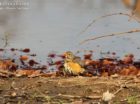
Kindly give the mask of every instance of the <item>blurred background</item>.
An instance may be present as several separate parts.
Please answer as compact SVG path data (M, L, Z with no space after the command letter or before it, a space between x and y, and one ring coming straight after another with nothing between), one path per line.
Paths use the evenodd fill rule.
M28 0L29 4L27 9L0 9L0 47L2 48L6 42L2 39L5 37L5 34L8 34L8 46L5 48L31 48L32 52L37 53L40 60L43 60L45 55L52 51L57 51L59 54L65 51L70 50L75 52L79 50L94 50L94 57L96 58L100 57L100 52L106 52L110 51L112 52L116 52L118 56L122 56L128 53L132 53L137 56L136 59L140 59L140 43L139 41L140 37L139 33L135 33L122 36L118 36L105 38L89 42L82 45L79 45L80 42L91 37L96 36L119 32L128 31L135 28L139 28L140 24L133 20L129 21L129 17L123 16L117 15L119 16L112 16L101 20L95 23L82 34L79 34L92 20L104 15L118 12L122 12L129 13L130 11L126 9L121 0ZM1 3L4 0L0 0Z

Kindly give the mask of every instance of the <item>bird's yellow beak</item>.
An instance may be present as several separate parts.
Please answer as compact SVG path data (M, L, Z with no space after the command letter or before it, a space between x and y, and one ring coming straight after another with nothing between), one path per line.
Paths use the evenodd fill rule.
M65 52L64 51L63 56L66 56L67 53Z
M65 59L67 55L67 52L65 52L62 54Z

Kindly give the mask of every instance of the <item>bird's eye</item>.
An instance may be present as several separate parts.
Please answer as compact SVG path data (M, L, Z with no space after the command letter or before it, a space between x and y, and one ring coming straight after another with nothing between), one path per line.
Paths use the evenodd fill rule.
M72 54L68 53L69 56Z

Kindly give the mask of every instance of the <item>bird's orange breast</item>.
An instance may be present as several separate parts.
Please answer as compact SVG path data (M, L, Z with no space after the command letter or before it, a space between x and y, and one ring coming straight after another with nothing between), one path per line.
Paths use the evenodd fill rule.
M78 63L72 62L68 62L67 61L66 65L65 69L66 68L72 72L74 74L76 74L84 72L84 70Z

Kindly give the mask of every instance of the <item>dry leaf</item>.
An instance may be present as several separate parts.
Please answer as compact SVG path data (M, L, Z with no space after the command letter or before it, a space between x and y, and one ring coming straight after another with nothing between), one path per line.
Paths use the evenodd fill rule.
M11 95L13 97L17 96L17 93L16 92L12 92Z
M30 51L30 49L28 48L26 48L22 50L22 52L27 53L31 52Z
M31 77L29 76L33 77L31 76L36 76L40 75L41 71L42 70L37 70L25 69L27 70L23 69L20 69L16 71L16 75L17 77L26 76Z
M20 60L25 61L29 59L29 57L25 55L24 56L20 56Z

